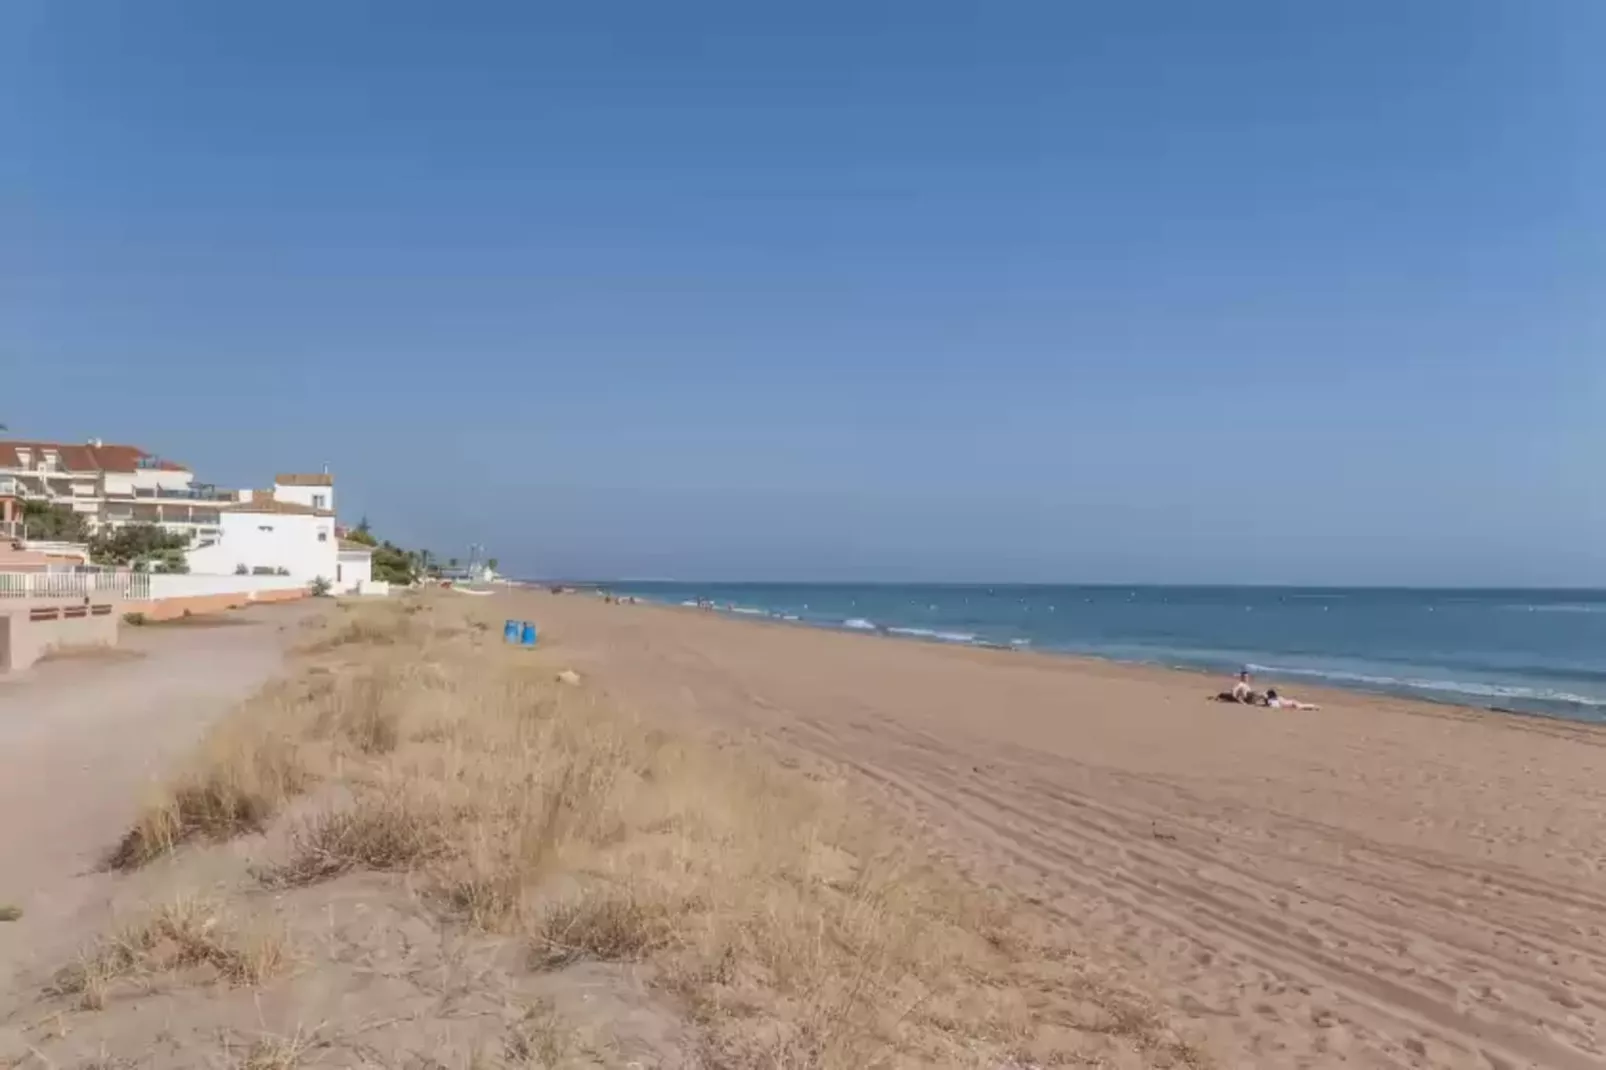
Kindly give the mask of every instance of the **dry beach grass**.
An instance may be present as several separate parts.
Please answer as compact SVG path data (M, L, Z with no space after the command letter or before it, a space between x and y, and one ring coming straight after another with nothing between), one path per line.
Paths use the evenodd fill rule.
M294 671L223 719L150 800L106 860L130 880L149 880L161 906L91 945L46 983L29 1049L67 1066L70 1052L140 1053L161 1036L166 1067L347 1065L510 1066L609 1065L860 1068L877 1066L1198 1065L1202 1061L1145 1000L1089 969L1066 932L1002 890L981 887L933 858L907 828L868 807L826 766L795 767L759 741L691 734L619 712L589 683L560 681L564 652L505 649L485 609L462 600L407 600L344 607L324 617L301 645Z

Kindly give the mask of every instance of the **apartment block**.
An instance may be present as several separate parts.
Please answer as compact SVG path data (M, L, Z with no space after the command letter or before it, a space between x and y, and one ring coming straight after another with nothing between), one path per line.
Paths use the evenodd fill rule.
M92 532L136 523L158 524L171 530L204 538L218 534L221 508L238 500L237 492L197 483L188 466L168 461L135 446L108 444L94 438L83 444L25 441L0 441L0 498L43 501L73 509L84 517ZM5 535L20 536L21 530L9 530ZM12 518L13 529L21 528L18 519Z

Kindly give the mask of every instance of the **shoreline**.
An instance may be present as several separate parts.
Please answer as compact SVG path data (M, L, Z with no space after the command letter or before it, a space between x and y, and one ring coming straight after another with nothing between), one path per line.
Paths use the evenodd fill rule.
M1042 658L1057 662L1174 674L1219 683L1218 692L1231 685L1229 670L1217 670L1191 665L1123 658L1112 655L1038 647L1026 642L1018 644L950 640L917 631L878 625L862 628L792 617L753 607L695 607L682 602L627 592L623 595L644 606L710 616L731 621L786 626L812 632L907 642L930 648L1008 655L1015 658ZM1255 671L1255 679L1274 681L1283 695L1328 706L1359 698L1438 710L1517 718L1588 730L1606 736L1606 718L1595 719L1542 710L1433 697L1414 691L1348 686L1331 681L1306 683L1306 678L1269 671ZM565 597L599 597L607 588L580 588ZM551 595L546 586L520 584L512 589Z

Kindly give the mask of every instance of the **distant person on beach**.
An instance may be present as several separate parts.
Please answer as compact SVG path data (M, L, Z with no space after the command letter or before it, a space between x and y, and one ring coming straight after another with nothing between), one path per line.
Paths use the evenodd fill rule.
M1314 704L1280 696L1275 689L1268 689L1264 697L1265 705L1270 708L1305 710L1318 711L1320 707Z
M1215 697L1217 701L1254 705L1262 702L1262 696L1253 690L1250 680L1250 672L1246 669L1241 670L1234 685L1230 690L1218 693Z

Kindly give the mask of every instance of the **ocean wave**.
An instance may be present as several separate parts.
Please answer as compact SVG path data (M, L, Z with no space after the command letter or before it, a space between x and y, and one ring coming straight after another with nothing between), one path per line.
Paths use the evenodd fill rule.
M1513 611L1556 613L1574 613L1591 614L1606 613L1606 603L1554 603L1552 604L1507 604L1497 607L1502 610Z
M1376 675L1336 670L1320 670L1267 665L1251 664L1246 667L1252 672L1301 677L1392 689L1407 689L1427 692L1477 696L1481 698L1538 701L1594 708L1606 708L1606 698L1586 696L1556 689L1493 684L1476 682Z
M741 615L764 616L769 615L767 610L758 608L742 606L729 606L728 612Z
M871 621L861 618L851 618L841 622L841 627L852 630L873 631L879 630L877 626Z
M887 631L891 634L903 636L930 639L946 642L961 643L973 643L977 638L976 634L961 632L949 632L937 630L913 627L888 627Z

